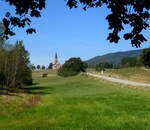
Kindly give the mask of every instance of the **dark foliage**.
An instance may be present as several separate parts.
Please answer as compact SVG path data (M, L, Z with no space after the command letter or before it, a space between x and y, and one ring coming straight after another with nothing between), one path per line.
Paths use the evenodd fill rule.
M30 26L31 22L31 18L34 17L38 18L39 17L41 16L41 11L44 7L45 9L45 0L6 0L4 1L10 4L8 5L15 7L15 14L14 16L9 12L6 11L5 17L3 19L3 23L5 27L5 32L3 33L3 37L7 39L8 39L10 35L11 36L15 35L15 32L13 32L13 28L16 27L23 28L27 26ZM29 27L26 31L28 34L35 32L36 32L36 30L32 28Z
M31 65L31 67L30 68L34 71L36 69L35 65Z
M52 69L53 63L50 63L48 67L48 69Z
M113 69L120 69L121 67L121 65L113 65Z
M81 72L85 72L87 67L87 64L84 62L79 58L70 58L69 60L65 62L63 66L58 70L58 75L63 77L67 77L76 75L80 73Z
M37 66L38 71L41 67L40 65L37 65Z
M46 67L44 65L41 67L43 71L44 69L45 71Z
M109 35L107 39L111 42L118 43L120 39L119 32L120 32L125 29L125 25L129 26L131 27L131 31L127 33L124 34L124 39L126 40L130 40L132 45L138 47L140 47L141 43L142 43L147 40L142 33L143 30L147 30L149 28L150 22L149 24L150 12L149 14L150 6L150 0L68 0L67 5L71 8L77 8L80 2L83 6L84 11L85 10L89 8L100 7L104 5L106 5L109 10L111 10L111 12L106 18L107 22L108 20L109 25L108 29L113 31L109 34Z
M46 73L42 74L42 78L46 78L48 75L49 74Z
M4 39L2 35L3 35L5 30L4 26L0 21L0 47L1 49L4 44Z
M143 65L140 58L138 57L126 57L122 59L121 64L122 67L135 67L142 66Z
M27 66L24 70L23 74L20 76L20 84L23 85L32 85L33 81L32 80L32 72L30 68L28 67Z
M103 62L99 63L96 67L96 71L100 72L100 71L104 70L103 71L106 69L110 69L113 68L113 64L111 63L106 62Z
M145 66L150 68L150 48L146 48L148 49L144 49L141 55L141 58L142 62L144 65Z
M0 85L4 86L6 83L6 78L4 72L0 72Z

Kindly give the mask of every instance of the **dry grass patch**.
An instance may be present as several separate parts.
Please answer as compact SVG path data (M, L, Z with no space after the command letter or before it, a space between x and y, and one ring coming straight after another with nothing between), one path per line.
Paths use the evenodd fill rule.
M22 104L23 108L24 107L30 108L40 103L41 99L41 95L39 94L35 95L34 95L26 99Z
M135 86L124 84L119 83L106 80L93 77L88 76L90 77L87 78L92 79L98 81L100 81L101 84L102 82L113 86L115 87L128 88L132 89L137 90L150 91L150 87L136 86Z

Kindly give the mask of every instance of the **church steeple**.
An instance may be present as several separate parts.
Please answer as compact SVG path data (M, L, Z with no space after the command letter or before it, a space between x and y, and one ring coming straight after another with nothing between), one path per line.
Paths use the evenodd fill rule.
M57 64L58 63L58 59L57 52L55 54L55 58L54 63Z
M61 65L59 63L57 53L56 51L55 56L53 66L52 68L55 69L59 69Z
M55 54L55 59L58 59L57 52Z

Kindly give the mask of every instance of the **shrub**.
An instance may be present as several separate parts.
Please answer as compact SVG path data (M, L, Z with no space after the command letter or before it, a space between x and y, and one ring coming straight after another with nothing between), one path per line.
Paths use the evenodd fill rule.
M46 78L48 75L49 74L46 73L42 74L42 78Z

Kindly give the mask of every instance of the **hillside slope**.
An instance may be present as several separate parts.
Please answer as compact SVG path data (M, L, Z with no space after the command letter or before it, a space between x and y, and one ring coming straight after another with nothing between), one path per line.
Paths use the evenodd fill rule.
M125 57L132 57L139 56L141 54L142 50L142 49L138 50L135 50L122 52L110 53L105 55L99 56L97 56L86 61L89 65L90 64L95 65L101 63L99 62L104 62L104 61L118 65L119 63L120 65L121 60Z

